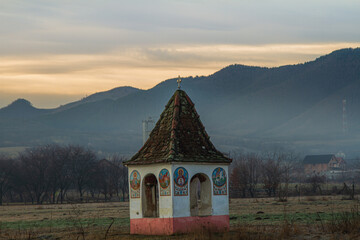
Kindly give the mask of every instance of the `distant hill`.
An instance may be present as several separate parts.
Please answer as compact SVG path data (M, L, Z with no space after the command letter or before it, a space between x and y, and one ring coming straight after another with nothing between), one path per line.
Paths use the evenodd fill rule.
M10 119L27 119L36 116L44 114L50 111L44 109L40 109L33 107L31 103L25 99L18 99L5 107L0 109L0 117Z
M338 50L307 63L270 68L231 65L209 76L183 78L182 87L192 99L210 136L220 151L252 151L282 149L289 149L306 153L335 153L340 150L360 157L360 94L360 48ZM0 130L5 134L0 134L0 146L24 146L48 142L73 143L87 145L106 152L119 152L131 155L141 147L141 121L150 115L157 118L176 89L176 79L169 79L146 91L132 88L120 88L92 95L84 99L41 114L27 115L20 122L0 120ZM347 99L347 111L348 133L342 134L342 99ZM0 116L6 116L2 111L6 108L0 110Z
M78 101L77 101L61 106L57 109L55 110L60 111L65 110L82 104L90 102L94 102L103 100L108 99L116 100L117 99L128 95L135 92L142 91L142 90L135 88L127 86L123 87L119 87L112 89L108 91L99 92L86 97Z

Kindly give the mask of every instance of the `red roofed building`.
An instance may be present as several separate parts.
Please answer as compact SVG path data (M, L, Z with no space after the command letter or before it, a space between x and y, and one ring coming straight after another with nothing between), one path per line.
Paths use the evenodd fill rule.
M337 157L333 154L328 154L326 155L307 155L304 159L303 164L304 168L304 172L309 175L310 174L324 174L329 171L332 170L344 170L345 166L345 162L342 157Z

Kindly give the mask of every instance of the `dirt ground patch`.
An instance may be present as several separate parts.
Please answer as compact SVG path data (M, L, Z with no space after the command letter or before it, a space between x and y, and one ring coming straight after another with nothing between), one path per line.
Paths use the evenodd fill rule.
M230 199L230 218L231 232L222 234L204 232L170 237L145 237L149 239L204 239L215 238L232 239L332 239L335 234L325 233L324 224L345 212L349 212L358 204L358 200L342 200L342 197L329 196L313 197L291 198L286 202L277 202L272 198L250 199ZM96 203L49 205L9 205L0 207L0 239L129 239L143 239L145 236L129 236L129 206L127 202L112 202L110 203ZM342 239L353 239L354 233L348 234L341 234Z

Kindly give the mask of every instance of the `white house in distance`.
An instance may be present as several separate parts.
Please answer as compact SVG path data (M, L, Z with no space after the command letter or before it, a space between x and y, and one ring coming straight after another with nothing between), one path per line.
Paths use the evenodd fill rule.
M201 122L192 102L186 93L179 89L174 94L169 101L144 146L130 160L125 163L129 170L130 220L130 234L157 235L169 235L190 232L205 228L214 231L229 231L229 196L228 169L231 160L215 149Z

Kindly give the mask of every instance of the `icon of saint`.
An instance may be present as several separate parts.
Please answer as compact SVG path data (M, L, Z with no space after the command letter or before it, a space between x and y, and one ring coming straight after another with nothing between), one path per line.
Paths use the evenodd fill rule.
M178 172L179 175L178 176L176 180L176 182L179 186L183 186L185 184L186 180L184 175L184 171L183 169L179 169Z

